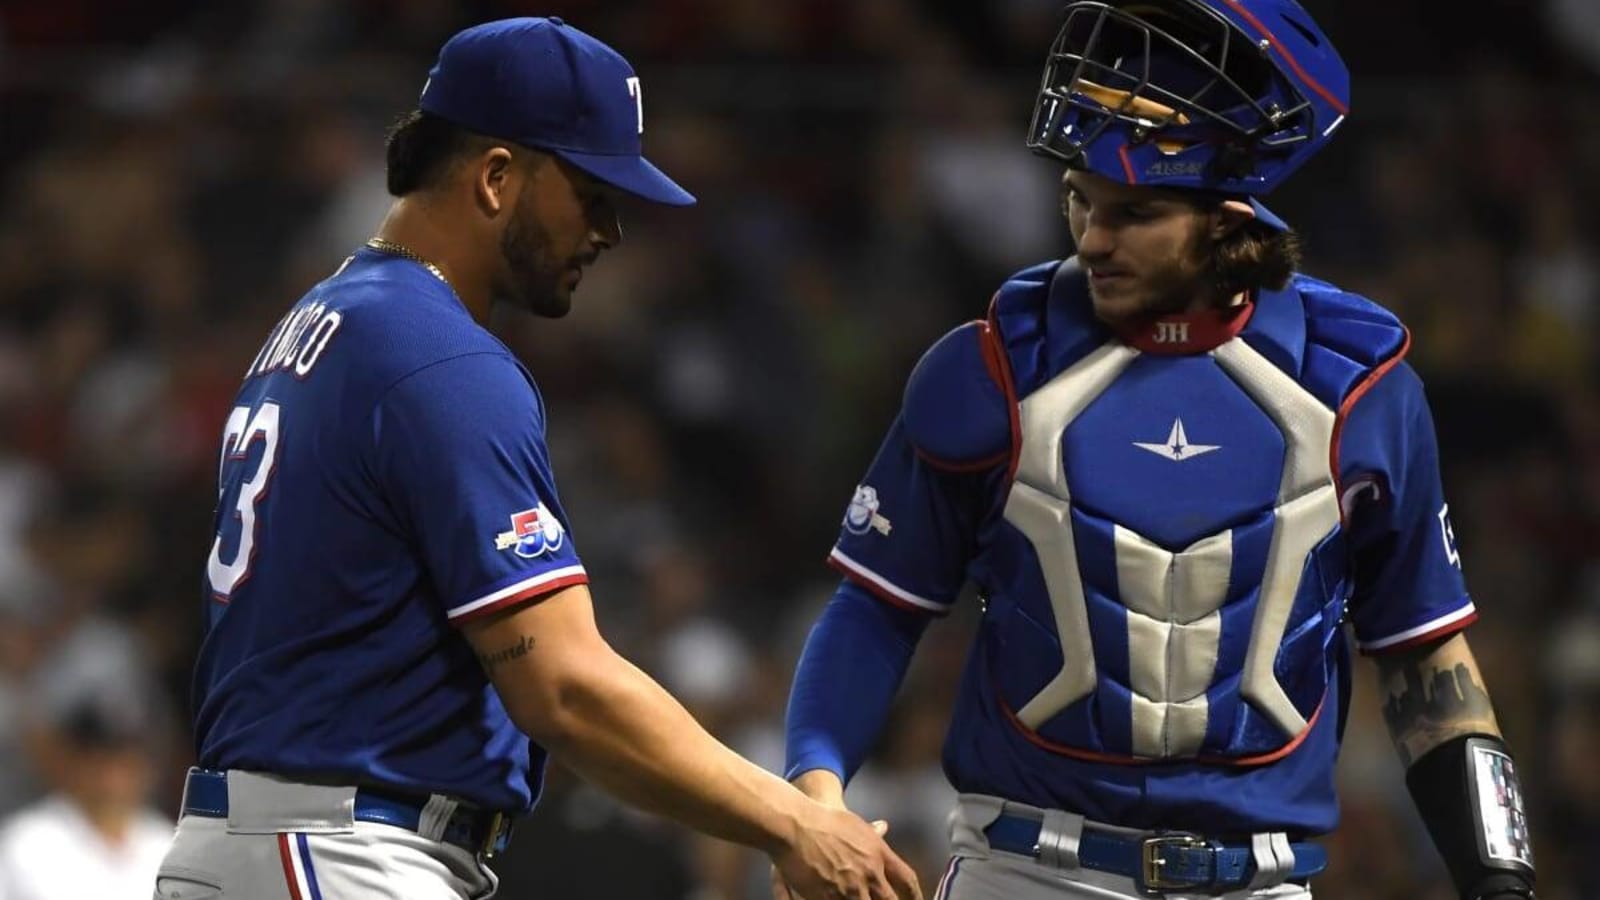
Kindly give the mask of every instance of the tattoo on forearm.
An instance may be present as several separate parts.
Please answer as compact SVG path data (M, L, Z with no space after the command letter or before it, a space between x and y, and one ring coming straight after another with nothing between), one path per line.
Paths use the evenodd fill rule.
M1422 660L1410 660L1384 669L1385 687L1388 695L1383 708L1384 717L1403 763L1407 767L1431 749L1456 736L1473 733L1499 733L1489 695L1464 661L1447 670ZM1424 679L1424 666L1429 677Z
M517 643L486 654L478 653L478 659L486 670L491 672L498 666L511 660L519 658L527 654L532 648L534 644L534 638L524 634Z

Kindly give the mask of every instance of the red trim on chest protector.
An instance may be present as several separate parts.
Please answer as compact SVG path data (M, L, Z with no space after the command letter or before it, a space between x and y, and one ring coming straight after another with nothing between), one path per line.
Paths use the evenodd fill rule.
M1204 754L1189 758L1151 758L1087 750L1059 743L1044 737L1023 723L1005 701L996 694L996 700L1009 721L1028 741L1041 748L1056 754L1079 760L1129 766L1141 766L1193 762L1212 765L1244 767L1262 765L1280 760L1296 750L1309 736L1323 711L1327 698L1326 692L1304 729L1289 742L1276 750L1261 754L1243 757L1224 757Z
M1112 327L1123 341L1143 352L1160 355L1185 355L1206 352L1234 338L1246 327L1254 311L1254 302L1248 302L1223 310L1208 310L1192 313L1165 316Z
M1006 390L1007 376L1005 372L1007 364L1004 359L1004 349L999 346L993 329L987 320L979 319L971 322L978 327L974 331L979 347L979 351L986 373L996 388L1004 394ZM943 472L958 473L982 472L1008 462L1013 454L1010 447L980 459L967 461L957 461L941 458L914 444L912 448L917 457L932 467Z
M1008 493L1020 461L1020 451L1022 440L1020 417L1020 405L1010 361L999 326L998 317L998 306L999 292L992 298L981 336L985 344L985 363L1005 397L1008 414L1010 436L1009 461L1001 497Z
M1342 499L1344 491L1344 483L1341 473L1340 450L1344 427L1354 407L1377 383L1405 359L1411 347L1411 336L1408 329L1404 329L1401 347L1388 359L1371 371L1344 399L1337 412L1330 443L1330 466L1338 494ZM1341 525L1347 524L1345 507L1341 501L1340 508Z

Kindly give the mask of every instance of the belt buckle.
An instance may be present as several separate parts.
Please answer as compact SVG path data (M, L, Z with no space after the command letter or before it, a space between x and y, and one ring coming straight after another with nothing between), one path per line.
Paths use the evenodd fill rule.
M1140 892L1146 896L1160 896L1168 891L1207 887L1212 879L1202 881L1191 877L1170 879L1163 870L1167 860L1158 857L1163 849L1174 848L1182 850L1213 849L1212 843L1197 835L1188 833L1168 833L1143 838L1140 843Z
M497 810L493 813L479 850L480 855L486 859L496 856L499 850L499 839L507 823L507 817L505 813Z

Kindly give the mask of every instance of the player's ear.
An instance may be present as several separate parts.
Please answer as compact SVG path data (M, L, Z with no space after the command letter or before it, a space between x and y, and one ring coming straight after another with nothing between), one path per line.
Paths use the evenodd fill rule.
M490 146L477 156L474 168L474 195L477 202L487 215L494 217L511 206L511 198L517 176L514 165L515 159L511 151L503 146Z
M1226 200L1219 204L1211 215L1210 232L1212 240L1222 240L1255 219L1254 209L1247 202L1235 200Z

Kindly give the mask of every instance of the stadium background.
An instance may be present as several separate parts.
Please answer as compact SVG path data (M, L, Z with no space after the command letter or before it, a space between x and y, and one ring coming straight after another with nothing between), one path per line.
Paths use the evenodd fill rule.
M424 0L49 0L0 2L0 815L52 790L51 736L86 705L119 722L151 760L150 802L170 816L191 751L184 721L213 494L215 441L239 374L280 312L371 232L383 210L382 130L413 102L439 43L460 26L509 14L560 14L627 53L645 84L648 152L702 200L692 210L627 209L627 241L587 278L565 322L501 318L498 330L538 376L549 406L556 472L608 634L736 747L773 768L781 765L781 713L795 652L834 579L820 561L919 351L951 325L978 315L1006 273L1069 247L1056 207L1055 169L1020 146L1041 62L1058 18L1058 0L918 3L907 0L694 0L435 3ZM1470 632L1529 788L1546 899L1600 898L1593 855L1600 810L1600 404L1596 403L1600 273L1593 207L1600 194L1600 8L1588 0L1483 0L1446 4L1311 0L1355 73L1355 117L1336 142L1272 201L1308 238L1310 271L1383 300L1409 321L1438 422L1457 537L1484 622ZM754 855L627 812L556 770L543 805L498 863L508 898L736 898L764 896L765 869ZM1371 667L1364 664L1341 770L1346 814L1317 897L1338 900L1448 899L1381 724ZM893 838L933 884L950 796L937 768L939 748L972 610L929 631L884 743L851 793L858 810L893 820Z

